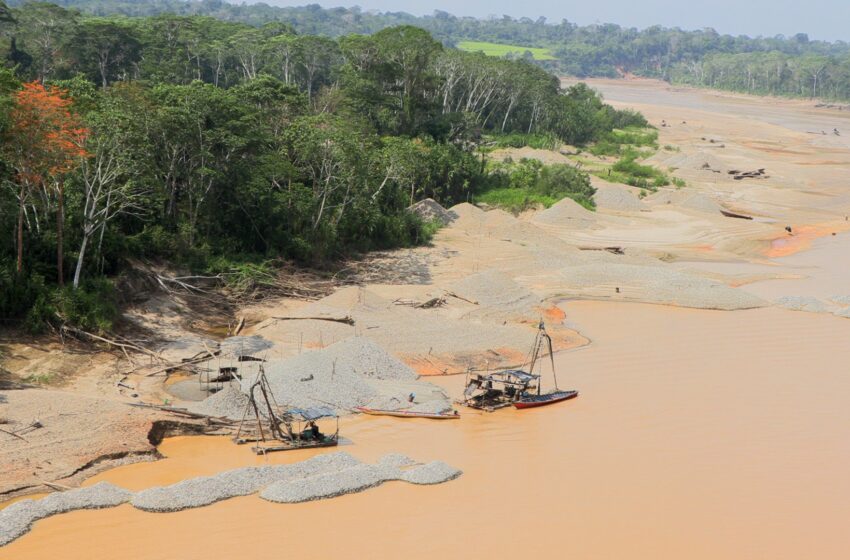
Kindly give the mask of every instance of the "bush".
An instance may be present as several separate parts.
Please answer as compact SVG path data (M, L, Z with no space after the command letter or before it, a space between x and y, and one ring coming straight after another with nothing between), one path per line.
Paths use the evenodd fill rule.
M556 150L564 143L553 134L544 133L542 134L533 134L511 133L509 134L501 134L493 136L492 141L494 146L498 148L504 148L508 147L515 148L529 147L537 149Z
M593 196L597 190L591 184L589 175L569 165L551 165L543 168L533 189L535 193L558 199L569 197L586 206L595 207Z
M92 333L105 333L111 330L118 315L118 307L113 284L104 277L85 282L77 290L70 286L43 291L36 299L27 314L25 324L29 331L35 333L43 332L48 326L57 327L70 325Z

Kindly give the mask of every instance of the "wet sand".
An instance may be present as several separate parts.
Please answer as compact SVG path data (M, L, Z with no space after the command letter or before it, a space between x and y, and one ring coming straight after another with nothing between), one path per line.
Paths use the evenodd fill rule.
M174 514L149 514L124 506L103 512L76 512L39 522L33 532L0 551L0 558L44 558L61 550L63 558L92 558L93 550L109 551L112 558L221 558L235 556L295 555L302 558L358 557L450 558L470 554L500 558L513 556L601 558L843 558L850 520L850 407L846 406L850 390L850 320L776 309L729 312L693 310L638 304L576 302L565 305L568 320L594 341L589 347L558 355L561 385L579 388L583 394L573 402L534 411L466 412L458 423L359 418L343 423L343 434L353 443L344 449L367 461L394 450L424 460L441 459L464 469L464 477L442 486L421 488L392 483L363 494L292 506L269 504L253 496ZM117 468L87 482L107 480L134 490L262 461L223 438L177 438L162 445L166 460ZM456 394L464 379L456 377L442 380ZM302 460L307 454L273 456L274 461Z

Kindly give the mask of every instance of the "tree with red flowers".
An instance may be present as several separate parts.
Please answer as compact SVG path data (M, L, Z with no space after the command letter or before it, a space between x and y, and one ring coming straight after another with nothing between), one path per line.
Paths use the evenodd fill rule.
M4 144L5 157L14 170L18 188L19 207L17 229L17 271L21 274L23 267L23 240L24 222L27 205L33 194L40 188L45 194L54 193L57 199L56 222L58 283L63 285L64 176L78 166L82 157L87 155L83 147L88 132L72 109L73 103L65 90L46 87L37 81L23 84L22 88L14 94L14 102L10 117L9 137Z

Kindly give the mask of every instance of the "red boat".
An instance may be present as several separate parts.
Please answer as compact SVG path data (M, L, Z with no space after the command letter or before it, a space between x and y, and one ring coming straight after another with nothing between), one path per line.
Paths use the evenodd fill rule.
M578 396L578 391L571 390L569 391L555 391L550 393L537 395L527 395L522 397L513 403L516 409L524 409L544 406L571 399Z

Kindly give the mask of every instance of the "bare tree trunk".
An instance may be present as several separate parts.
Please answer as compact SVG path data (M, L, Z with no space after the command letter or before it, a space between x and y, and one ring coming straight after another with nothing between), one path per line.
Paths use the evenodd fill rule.
M77 289L79 286L81 271L88 242L89 238L89 233L84 233L84 234L77 261L74 275L73 284L74 289Z
M25 187L22 183L21 187L19 203L19 211L17 229L17 273L21 275L23 266L23 231L25 207Z
M64 180L60 178L58 185L57 229L57 261L58 283L60 287L64 286L64 269L63 265L64 255L63 249L64 211Z

